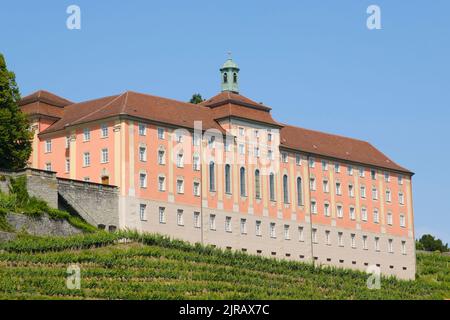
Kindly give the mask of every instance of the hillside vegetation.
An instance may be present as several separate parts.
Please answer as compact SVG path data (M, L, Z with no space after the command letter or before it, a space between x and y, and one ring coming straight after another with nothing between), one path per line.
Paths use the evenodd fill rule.
M23 237L12 242L0 244L0 299L7 299L283 299L437 299L450 298L450 257L436 254L418 254L418 279L414 281L401 281L391 278L382 278L380 290L368 290L366 284L367 275L360 272L328 268L314 268L308 264L277 260L190 244L156 235L141 235L131 232L108 233L100 232L63 238L47 238ZM81 269L81 290L71 290L66 287L67 267L72 264L78 264Z

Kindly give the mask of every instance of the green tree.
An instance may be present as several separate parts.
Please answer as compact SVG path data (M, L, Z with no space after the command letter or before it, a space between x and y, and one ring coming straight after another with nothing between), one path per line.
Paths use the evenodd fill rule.
M195 95L194 93L191 99L190 98L190 103L197 104L198 104L204 101L201 95L202 94L197 93Z
M25 167L30 156L32 149L31 143L32 137L32 133L29 129L29 123L26 115L22 113L18 105L20 98L19 89L15 80L15 74L7 69L6 63L3 54L0 53L0 168L15 170L20 169Z
M447 252L448 250L448 244L443 244L442 240L438 239L437 239L433 236L429 234L426 234L421 237L416 243L416 247L418 250L433 251Z

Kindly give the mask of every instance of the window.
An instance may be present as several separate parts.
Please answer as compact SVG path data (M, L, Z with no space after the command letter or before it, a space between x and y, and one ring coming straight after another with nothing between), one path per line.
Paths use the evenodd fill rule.
M166 223L166 221L165 208L163 207L159 207L159 223L162 224Z
M343 237L343 233L342 232L338 232L338 245L341 247L345 246L344 245Z
M331 245L331 239L330 232L331 231L327 230L325 232L325 237L326 245Z
M365 171L363 167L360 167L359 170L359 175L362 179L365 175Z
M183 139L183 133L181 132L176 131L175 134L175 138L177 143L182 143Z
M339 163L335 163L334 168L335 168L335 172L338 173L340 173L340 164Z
M200 212L194 212L194 218L193 225L194 223L194 228L200 228Z
M196 171L200 171L200 157L198 155L194 155L193 158L193 170Z
M67 158L65 160L65 172L68 173L70 172L70 160L71 159Z
M391 202L391 197L392 199L391 195L391 191L390 190L386 190L386 200L387 202Z
M224 83L228 83L228 75L229 74L225 73L223 75L223 81Z
M393 225L393 217L392 212L388 212L387 215L387 224L389 225Z
M323 180L323 192L324 192L328 193L329 191L329 184L328 180Z
M348 165L347 170L348 175L351 176L353 175L353 167L350 165Z
M215 192L215 164L212 160L209 165L209 188L211 192Z
M373 219L374 223L377 223L378 225L379 221L379 213L377 209L374 209L373 214Z
M90 154L89 152L85 152L83 155L83 166L86 167L90 166L91 161L90 160Z
M288 177L289 176L285 175L283 177L283 195L284 203L287 204L289 203L289 199L288 182Z
M317 205L315 200L312 200L311 203L311 213L316 214L317 214Z
M257 220L255 224L255 230L256 236L261 236L262 234L261 225L261 221Z
M46 163L45 166L45 170L48 171L52 171L52 165L49 161L49 163Z
M376 188L372 188L372 198L373 200L377 200L378 198L378 193Z
M324 215L328 217L330 216L330 211L329 206L330 208L329 203L325 203L324 206Z
M139 159L141 162L145 162L147 157L146 156L146 147L144 146L140 146L139 149Z
M340 182L336 182L336 194L338 195L342 195L341 184Z
M296 165L300 166L301 164L301 156L300 154L296 154L295 157L296 161Z
M158 190L161 191L165 191L165 177L161 176L159 177L158 178Z
M244 166L243 168L242 166L240 169L240 193L241 197L245 197L246 195L246 179L245 175L246 175Z
M70 136L66 136L65 143L65 148L68 149L70 148L70 143L71 139Z
M184 192L184 180L180 179L177 179L177 184L176 182L177 189L177 193L179 194L183 194Z
M354 207L350 207L349 210L349 216L351 220L355 220L356 218L355 213L355 209Z
M368 249L367 236L365 235L364 234L362 238L363 242L363 249L366 250Z
M177 211L177 225L180 226L184 226L184 214L183 210L179 209Z
M317 238L317 230L318 229L314 228L312 230L312 242L316 244L318 243Z
M225 231L228 232L232 232L231 217L227 216L225 220Z
M315 178L311 177L313 178L310 178L310 190L315 191L316 189L316 182Z
M52 151L52 140L46 140L45 145L45 152L47 153L51 153Z
M193 185L193 192L194 196L198 196L196 197L200 196L200 183L198 182L194 182Z
M247 220L245 219L241 219L240 222L240 230L241 234L247 234Z
M351 234L351 246L352 248L356 248L356 236L355 234Z
M88 182L90 181L90 178L89 177L85 177L84 176L83 181Z
M406 225L405 217L404 215L400 215L400 227L403 227L403 229Z
M288 163L288 153L284 152L281 153L282 161L284 163Z
M394 252L393 245L393 239L388 239L388 251L389 253L393 253Z
M314 168L315 164L315 162L314 158L309 158L309 166L310 168Z
M193 138L193 145L196 146L200 146L201 134L194 133Z
M378 251L376 252L380 251L379 241L379 237L375 237L375 251Z
M160 165L164 165L165 163L165 151L163 150L158 150L158 164Z
M402 241L401 244L401 250L403 255L406 255L406 241Z
M243 127L239 127L239 134L240 136L244 136L245 134L245 129Z
M254 150L254 156L257 158L261 157L260 156L260 149L259 147L255 147Z
M267 136L268 143L269 141L270 143L273 139L273 137L272 133L269 132Z
M286 240L290 240L290 226L288 225L284 225L284 239Z
M84 128L83 133L83 140L85 141L89 141L90 139L90 129L88 128Z
M215 147L215 138L216 138L215 136L211 136L208 141L208 146L211 150L212 149Z
M141 136L145 136L146 134L146 125L142 123L139 123L138 126L139 135Z
M304 242L304 228L301 226L298 227L299 236L299 240L300 242Z
M372 169L371 170L371 178L372 180L376 180L376 170Z
M109 153L107 148L105 148L101 150L101 163L108 163L109 161Z
M259 170L255 170L255 195L256 199L261 199L261 185L260 176L260 172Z
M225 167L225 193L230 194L231 194L231 166L230 164L226 164Z
M337 208L337 217L339 218L343 218L343 207L340 205L338 205Z
M402 175L398 175L398 184L401 185L403 184L403 176Z
M389 172L384 172L384 178L386 182L389 182L390 181L390 177Z
M297 179L297 205L299 206L303 205L303 197L302 184L302 180L299 176Z
M361 186L360 188L361 192L361 196L362 198L366 198L366 188L365 186Z
M274 158L273 151L270 149L268 149L267 156L269 160L273 160Z
M276 224L272 222L271 224L270 222L270 231L269 229L270 237L272 238L276 238Z
M212 214L210 214L209 220L210 230L216 230L216 215Z
M363 221L367 221L368 219L367 214L367 210L366 208L362 208L361 211L361 218Z
M243 144L239 144L239 154L241 155L245 155L245 145Z
M102 124L101 127L101 137L103 138L107 138L108 136L108 125L106 124Z
M324 160L322 160L322 170L326 171L327 169L328 171L328 161Z
M144 204L140 204L139 211L140 219L141 221L145 221L147 220L146 217L146 207L148 207Z
M139 177L140 187L141 188L146 188L147 186L147 174L145 173L140 173Z
M269 187L270 199L271 201L275 201L275 178L274 173L270 173L269 178Z
M348 188L349 192L349 196L352 197L354 197L354 188L352 184L349 184Z
M401 191L399 194L399 204L404 205L404 195Z
M233 83L237 83L237 73L233 73Z
M157 129L158 133L158 139L162 139L161 140L165 139L165 129L163 128L159 128Z
M178 168L183 168L184 166L184 156L182 152L181 152L177 154L177 162L176 164Z

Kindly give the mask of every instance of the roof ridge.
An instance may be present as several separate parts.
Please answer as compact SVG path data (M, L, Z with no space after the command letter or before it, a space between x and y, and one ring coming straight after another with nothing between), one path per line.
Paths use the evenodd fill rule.
M178 100L171 98L164 97L146 93L139 92L131 90L126 91L131 93L145 96L160 99L162 99L179 103L184 104L191 107L201 107L202 109L209 110L209 107L207 107L199 103L200 104L196 104L188 102Z
M332 133L330 133L318 130L301 127L299 126L282 123L280 122L284 127L290 127L305 130L312 132L314 132L328 135L338 137L355 141L364 142L362 143L370 144L368 141L356 138L350 137L344 135Z

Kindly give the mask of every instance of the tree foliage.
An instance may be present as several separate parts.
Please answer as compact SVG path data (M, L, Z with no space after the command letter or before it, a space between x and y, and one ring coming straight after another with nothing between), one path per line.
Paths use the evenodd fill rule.
M197 104L198 104L204 101L204 100L201 95L202 94L196 93L195 93L190 100L190 103Z
M429 234L424 234L416 243L416 248L419 250L429 251L433 251L448 252L448 244L443 244L442 240L438 239L433 236Z
M20 98L19 89L15 80L15 74L7 69L6 63L3 55L0 52L0 168L6 169L17 170L25 167L30 156L32 149L31 144L32 134L29 129L29 123L26 115L22 113L18 105Z

